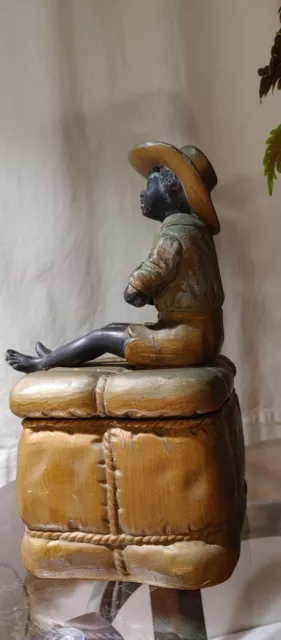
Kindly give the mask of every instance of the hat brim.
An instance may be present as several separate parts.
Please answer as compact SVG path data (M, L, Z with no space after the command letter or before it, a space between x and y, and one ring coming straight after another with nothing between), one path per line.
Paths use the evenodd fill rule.
M218 234L220 230L220 226L209 192L202 179L200 174L191 160L175 147L167 143L159 142L149 142L144 144L133 147L128 154L129 162L138 173L147 178L155 166L164 166L173 171L180 180L184 188L186 197L193 211L210 227L213 234Z

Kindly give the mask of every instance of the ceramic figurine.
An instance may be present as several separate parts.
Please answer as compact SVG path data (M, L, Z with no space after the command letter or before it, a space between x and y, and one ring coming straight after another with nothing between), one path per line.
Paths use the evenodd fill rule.
M198 149L189 146L179 150L168 144L154 142L134 147L129 155L131 165L147 179L147 187L141 195L142 214L163 223L148 258L131 275L125 293L126 301L136 306L155 304L159 320L154 324L112 324L53 351L37 343L37 358L9 350L5 358L16 369L30 373L19 381L12 391L10 401L12 411L24 421L19 447L17 475L17 501L21 517L26 526L22 544L22 555L25 566L34 576L50 578L80 578L143 583L175 589L196 590L218 584L230 576L238 562L246 503L244 447L240 407L234 388L235 366L219 353L223 339L222 303L224 298L213 237L220 229L210 195L218 179L208 159ZM106 352L115 356L112 362L96 358ZM91 360L89 366L77 366Z
M125 293L125 300L138 308L148 304L154 304L158 312L158 321L154 324L131 324L115 323L94 331L70 343L51 351L40 343L36 344L37 357L28 356L10 349L6 353L6 360L14 369L24 372L46 370L60 366L76 366L98 357L107 352L125 358L129 364L150 367L176 367L208 363L219 353L223 340L223 327L222 306L224 298L213 237L219 230L219 224L210 195L217 182L215 171L205 155L195 147L187 146L180 150L169 144L156 141L134 147L129 154L131 165L148 180L146 188L141 194L141 209L144 216L154 219L161 223L161 228L148 257L131 275Z

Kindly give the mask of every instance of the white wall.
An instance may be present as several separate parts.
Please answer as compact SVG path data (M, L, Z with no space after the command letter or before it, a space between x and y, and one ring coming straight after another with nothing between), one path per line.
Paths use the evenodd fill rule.
M226 335L225 352L235 360L239 370L237 385L243 408L247 438L251 442L278 435L281 413L280 387L281 383L281 250L280 178L272 198L268 198L262 166L265 140L270 129L281 121L280 93L259 104L257 67L266 64L278 23L277 10L280 2L265 0L91 0L0 0L0 162L1 280L0 305L1 319L0 350L1 357L0 478L2 484L14 476L16 445L21 426L8 410L8 391L19 376L3 363L3 354L7 346L30 352L38 338L53 346L112 320L153 319L153 310L127 308L122 297L128 273L147 254L157 224L141 218L137 197L143 182L128 165L126 156L129 146L148 139L168 140L176 145L193 143L201 147L214 163L220 182L213 196L223 228L217 244L226 293L225 315Z

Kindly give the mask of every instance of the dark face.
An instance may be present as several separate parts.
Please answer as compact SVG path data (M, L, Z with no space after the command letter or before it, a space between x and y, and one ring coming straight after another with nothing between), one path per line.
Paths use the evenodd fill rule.
M157 220L163 221L165 216L165 211L167 207L167 198L162 188L161 181L159 173L152 173L149 177L147 181L147 186L145 190L141 192L140 196L141 208L142 212L145 217L151 218Z
M142 213L145 216L162 222L167 216L178 211L190 213L190 209L184 193L183 187L175 174L165 167L160 167L152 172L148 178L146 189L140 195Z

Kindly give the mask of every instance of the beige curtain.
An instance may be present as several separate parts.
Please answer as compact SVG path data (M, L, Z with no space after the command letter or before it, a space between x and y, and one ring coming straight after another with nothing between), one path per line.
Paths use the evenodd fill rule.
M0 71L1 93L0 143L1 294L1 355L8 346L31 352L37 338L53 346L112 320L150 320L155 317L152 309L133 310L122 301L128 273L146 256L158 224L141 218L138 195L143 183L127 164L127 150L132 144L151 139L167 140L177 145L197 144L212 160L220 180L213 197L222 226L217 246L226 295L224 352L237 363L237 387L242 405L246 437L256 452L260 442L279 437L281 416L281 249L280 178L272 198L268 197L262 166L264 143L270 129L281 121L280 96L276 95L259 104L257 67L266 64L278 21L278 1L268 0L76 0L0 0ZM8 392L19 376L3 364L1 368L1 399L0 480L2 484L14 477L16 448L20 424L8 411Z

